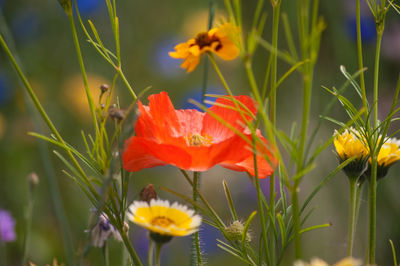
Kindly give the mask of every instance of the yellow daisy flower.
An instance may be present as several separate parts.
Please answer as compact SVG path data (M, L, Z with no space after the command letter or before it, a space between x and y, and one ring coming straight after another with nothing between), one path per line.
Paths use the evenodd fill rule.
M391 165L397 161L400 160L400 141L395 138L391 138L386 141L382 146L379 152L378 157L378 166L385 167L387 167Z
M128 219L134 223L147 229L153 233L165 236L185 236L193 233L197 231L201 223L201 217L195 214L193 210L189 209L185 206L175 202L171 206L168 200L151 199L150 203L143 201L134 201L129 207L127 215Z
M380 179L386 176L388 172L389 167L393 165L396 162L400 160L400 141L395 138L390 138L383 144L379 152L377 160L378 165L377 172L377 179ZM370 174L371 168L370 170L371 158L369 161L369 165L368 169L365 173L367 177L370 177L371 172Z
M334 144L339 161L342 162L352 157L356 157L356 159L349 164L343 169L348 176L357 178L366 170L367 164L367 160L369 156L369 150L360 139L360 136L356 135L358 133L352 128L349 130L346 129L342 134L335 130L334 136Z
M180 66L189 72L193 71L199 63L201 55L207 52L212 52L216 54L224 60L234 60L239 54L239 50L238 48L232 39L237 33L237 29L229 23L226 23L219 27L211 29L207 32L201 32L194 38L189 39L187 42L178 44L174 47L175 51L168 53L171 57L184 60Z

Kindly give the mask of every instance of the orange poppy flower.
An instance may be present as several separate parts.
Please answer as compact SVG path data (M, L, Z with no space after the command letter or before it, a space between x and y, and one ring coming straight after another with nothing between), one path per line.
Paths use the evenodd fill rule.
M197 34L196 38L190 38L187 42L178 44L174 47L175 51L168 53L172 58L185 59L181 65L182 68L187 69L187 73L193 71L199 63L201 55L207 52L212 52L216 54L224 60L234 60L239 54L239 50L235 43L232 40L235 34L235 29L229 22L220 27L211 29L210 31Z
M197 171L206 171L217 164L236 171L246 171L254 176L253 154L246 141L231 130L208 114L192 109L175 110L166 92L150 95L148 107L138 102L140 114L135 125L136 135L127 140L123 157L124 168L128 171L134 172L146 168L170 164L186 170ZM240 131L251 140L251 133L244 127L245 123L239 112L225 107L214 105L209 110L219 116L232 126ZM269 150L263 145L258 145L257 165L259 178L268 177L273 171L277 161ZM247 96L234 97L255 115L256 109L253 100ZM225 98L218 98L216 102L223 105L234 107L234 102ZM258 131L258 135L265 144L268 144ZM251 120L251 116L245 116L245 119Z

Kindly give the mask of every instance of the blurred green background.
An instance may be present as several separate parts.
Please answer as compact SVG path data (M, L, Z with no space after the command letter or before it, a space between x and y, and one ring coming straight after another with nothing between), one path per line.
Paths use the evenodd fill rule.
M24 69L41 101L65 139L80 150L84 149L80 131L91 132L91 124L68 20L57 0L0 0L2 16L1 30L9 30ZM34 123L24 101L24 90L4 53L0 50L0 209L9 210L16 221L17 240L6 245L8 265L20 265L25 226L24 217L28 200L28 187L27 176L34 171L41 178L34 195L33 219L28 257L39 266L51 263L54 258L65 263L62 236L38 148L38 140L26 134L35 130ZM116 0L120 25L122 64L126 76L137 93L151 85L151 94L166 90L177 108L194 108L186 101L190 98L199 99L203 71L202 62L194 72L187 74L179 67L180 61L169 58L168 53L177 44L207 29L209 1L199 0L144 1ZM314 81L310 130L314 128L324 108L332 98L321 86L340 87L345 80L338 67L343 64L349 72L356 72L355 22L354 6L346 0L336 1L322 0L320 4L320 12L327 24L322 40ZM304 257L308 259L316 256L332 263L346 256L348 205L349 200L347 178L340 172L319 193L310 205L316 208L305 225L332 223L331 227L307 233L303 236ZM399 165L395 165L378 187L377 228L377 261L379 265L390 265L392 258L388 240L392 239L400 251ZM257 208L255 191L245 174L216 167L201 176L201 190L228 224L231 220L223 194L222 179L227 180L240 215L244 219ZM58 183L75 249L83 248L86 238L86 229L91 207L85 196L71 180L60 171L66 167L51 153L56 147L49 145ZM398 15L391 11L386 24L382 52L379 109L381 119L387 115L400 67L400 20ZM289 133L292 123L301 124L302 95L300 74L296 73L283 83L278 92L278 128ZM164 186L190 194L190 188L177 169L167 166L147 169L133 175L129 195L131 200L136 199L141 188L148 183ZM97 94L100 84L111 82L114 72L85 40L78 25L82 50L92 91ZM114 49L112 32L104 0L77 0L82 16L93 21L107 47ZM223 237L213 229L205 226L199 231L209 265L242 265L240 261L230 256L216 246L216 239ZM337 160L330 145L321 155L314 170L303 181L300 194L303 200L325 176L337 166ZM372 74L375 46L375 23L364 5L362 25L368 93L372 87ZM235 94L249 94L249 87L240 58L230 62L219 62L225 75ZM173 239L163 250L163 265L188 265L190 237ZM367 233L367 197L364 189L355 243L355 256L361 258L365 254ZM147 247L146 232L130 223L132 240L142 258L146 257ZM258 82L262 81L269 52L258 48L254 63ZM257 0L243 1L244 31L248 30ZM294 1L284 1L281 10L288 14L294 33L296 29L296 6ZM210 69L209 88L212 93L224 94L222 85L214 72ZM336 127L326 120L318 135L317 144L329 138ZM102 249L92 248L88 256L87 265L102 265ZM117 89L121 106L128 107L130 98L128 92L122 83L118 82ZM121 245L111 239L111 258L117 266L121 258ZM342 107L337 103L328 115L343 122L348 120ZM270 40L272 14L267 0L268 18L264 35L265 39ZM216 21L224 15L223 0L216 1ZM291 265L294 253L289 249L281 265ZM350 88L345 94L359 106L360 101ZM278 64L280 76L290 68L281 60ZM280 46L283 51L287 48L282 27L280 33ZM175 200L181 200L163 191L159 191L160 197ZM251 230L256 236L258 223L256 218ZM268 193L267 180L262 180L263 189ZM394 123L391 130L398 130L398 123ZM130 127L132 121L125 126Z

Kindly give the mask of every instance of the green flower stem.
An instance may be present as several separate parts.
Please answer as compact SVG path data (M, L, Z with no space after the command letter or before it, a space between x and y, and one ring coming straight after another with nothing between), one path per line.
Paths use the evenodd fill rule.
M125 76L121 68L122 67L120 67L116 69L117 72L120 76L124 84L125 84L129 91L134 101L137 100L137 97L133 89L128 81Z
M212 63L217 74L223 84L224 87L230 97L234 98L233 94L230 88L216 63L215 59L211 53L209 53L209 57L211 62ZM242 109L243 108L240 108L237 102L233 100L233 103L235 107L238 111ZM247 122L247 120L242 112L239 112L243 120L243 121ZM260 103L259 101L259 105L262 106L262 102ZM250 123L249 125L248 123L247 126L251 127ZM265 112L261 112L262 115ZM257 92L259 91L257 90L256 90ZM251 72L251 67L250 70ZM265 118L264 116L263 118Z
M270 106L270 118L272 126L276 128L276 93L277 71L277 53L272 53L271 78L271 83ZM273 4L273 11L272 42L272 46L274 51L278 51L278 35L279 27L280 5L281 1L279 0ZM271 225L270 230L273 231L275 227L275 176L273 173L270 177L270 184L269 207L272 219L271 220ZM271 241L271 259L273 266L275 263L275 241ZM272 143L275 143L275 137L273 134L272 139Z
M302 251L300 233L301 222L300 221L299 201L298 197L299 185L300 182L298 178L294 181L294 185L291 189L291 196L293 212L293 221L294 235L295 251L295 255L296 259L302 258L301 257Z
M362 48L361 29L360 8L360 0L356 0L356 19L357 39L357 50L358 64L359 70L364 69L363 62ZM365 86L364 72L362 71L360 74L360 85L362 97L363 106L367 109L366 89Z
M76 51L80 67L84 85L85 90L90 109L94 127L96 134L97 137L99 133L99 129L98 127L96 114L95 107L92 97L90 93L87 77L81 51L77 34L73 16L73 15L72 11L68 16L69 19L72 32L74 44Z
M155 254L155 266L160 266L161 251L162 249L163 244L159 243L156 243Z
M371 154L371 173L369 187L369 219L368 256L368 260L369 264L375 264L376 235L376 204L377 176L377 156L380 150L373 147ZM381 24L377 24L377 41L375 59L374 79L373 102L373 120L374 128L378 128L378 91L380 51L383 32L383 21ZM378 141L378 137L375 137L376 142Z
M126 248L128 250L128 254L129 253L133 263L133 265L137 266L141 266L142 264L140 259L132 245L128 237L126 231L125 233L123 228L118 228L120 234L122 238ZM108 215L107 213L108 217L111 217Z
M359 185L357 179L355 178L349 178L349 182L350 202L350 212L348 240L347 255L351 258L353 253L353 248L354 238L357 220L358 213L358 209L360 193L362 185L363 184Z
M267 265L272 265L270 261L270 257L268 249L269 245L268 242L265 217L263 204L262 199L262 191L260 186L260 182L258 177L257 156L257 152L256 143L255 139L256 137L254 133L252 133L253 149L253 158L254 164L255 178L254 176L257 195L257 201L259 213L261 227L262 233L262 242L264 246L265 251L266 261L269 262Z
M104 244L103 249L103 253L104 265L106 266L110 266L109 254L109 250L107 242L107 240Z
M193 234L192 240L191 261L191 265L202 265L202 260L200 246L199 233L198 231ZM195 171L194 173L193 171L193 201L197 203L198 194L197 196L197 191L199 184L200 178L199 180L200 174L200 173ZM197 207L193 205L194 210L197 212Z
M153 258L154 254L154 242L149 236L149 241L148 258L148 266L153 266L154 262Z
M260 107L264 105L264 102L261 97L254 75L251 64L251 62L250 58L246 59L245 60L245 67L247 76L249 80L250 86L253 94L256 100Z
M373 108L374 110L373 115L374 127L377 128L378 126L378 100L379 72L380 54L382 37L383 33L383 29L381 30L380 30L378 25L377 30L377 40L376 49L375 60L374 79L373 100Z
M368 195L369 201L369 224L368 245L368 264L373 265L375 264L375 259L376 237L376 203L377 173L377 159L375 155L372 160L371 167L371 174L369 184L369 191Z

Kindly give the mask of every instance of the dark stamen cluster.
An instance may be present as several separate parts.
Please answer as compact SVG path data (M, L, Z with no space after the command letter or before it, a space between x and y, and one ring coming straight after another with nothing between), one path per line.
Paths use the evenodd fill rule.
M214 35L210 37L207 32L202 32L204 33L199 33L196 37L196 43L199 47L201 50L203 47L210 46L214 42L218 42L218 44L216 47L216 51L217 51L222 48L221 42L220 42L219 38Z

